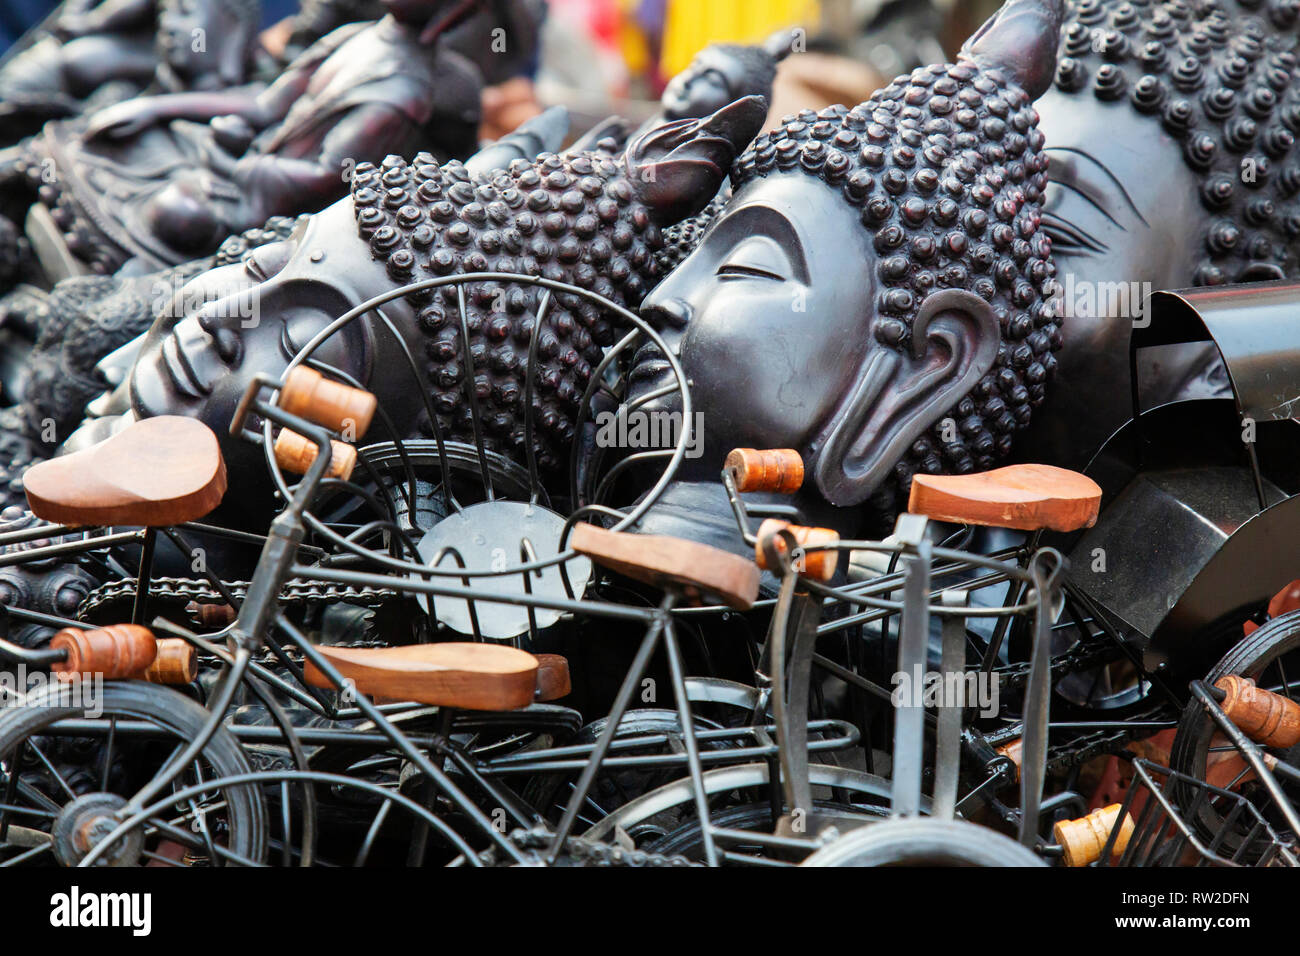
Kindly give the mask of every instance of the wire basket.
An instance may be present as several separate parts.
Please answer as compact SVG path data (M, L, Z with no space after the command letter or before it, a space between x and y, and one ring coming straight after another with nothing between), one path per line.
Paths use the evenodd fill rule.
M1097 866L1146 867L1197 866L1250 867L1299 866L1293 845L1280 837L1256 806L1241 794L1216 787L1204 781L1141 759L1133 760L1134 778L1117 819ZM1221 823L1209 834L1197 823L1210 808ZM1128 821L1133 827L1125 840Z

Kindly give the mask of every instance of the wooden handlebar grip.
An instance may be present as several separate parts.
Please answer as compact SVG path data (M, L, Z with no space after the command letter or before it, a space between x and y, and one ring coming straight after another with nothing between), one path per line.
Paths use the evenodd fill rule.
M139 678L151 683L174 685L182 685L192 683L197 678L197 652L195 647L185 640L177 638L165 638L157 641L157 654L153 662L140 674Z
M315 442L289 429L283 429L277 437L274 446L275 459L281 468L292 473L302 475L307 473L318 454L318 448ZM356 463L357 455L355 447L347 443L331 440L331 460L326 473L327 477L349 480Z
M1300 742L1300 704L1280 695L1256 686L1252 679L1230 675L1219 679L1215 685L1227 695L1221 705L1226 715L1252 740L1265 746L1287 749Z
M996 752L1010 761L1015 771L1014 781L1019 783L1023 756L1023 738L1017 738L995 748Z
M300 365L290 373L279 394L279 405L284 411L339 432L348 432L351 440L360 439L368 430L377 407L377 398L369 392L332 381L313 369Z
M143 626L131 624L121 624L89 630L69 627L59 631L50 641L50 648L66 650L66 660L55 664L51 668L61 679L70 680L77 676L101 675L105 679L121 679L137 675L151 665L157 655L157 642L152 632Z
M755 492L762 491L789 494L796 492L803 484L804 468L802 459L797 451L790 449L767 449L737 448L729 452L723 466L732 472L737 489L741 492Z
M768 568L763 545L767 537L783 529L787 530L794 536L797 546L806 551L802 556L802 568L795 567L800 575L823 581L829 581L835 573L839 554L837 550L813 551L806 550L818 546L834 544L839 541L839 534L832 529L794 525L780 519L768 518L760 525L755 548L755 561L762 570L778 570ZM786 545L779 536L776 540L777 549L783 553Z
M1095 811L1081 818L1056 822L1053 829L1054 839L1063 847L1065 864L1070 867L1079 867L1089 865L1099 859L1120 814L1122 804L1112 804ZM1131 815L1125 813L1111 855L1118 858L1126 848L1134 830L1134 822Z
M200 625L206 628L219 629L226 627L236 619L237 613L234 607L228 604L202 604L193 601L186 605L186 609Z

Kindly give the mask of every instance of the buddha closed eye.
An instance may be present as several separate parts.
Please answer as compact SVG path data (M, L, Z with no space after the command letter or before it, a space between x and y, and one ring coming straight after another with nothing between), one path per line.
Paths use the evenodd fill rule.
M791 278L794 272L783 248L773 239L762 236L755 236L743 241L733 248L715 273L720 277L757 278L784 282Z

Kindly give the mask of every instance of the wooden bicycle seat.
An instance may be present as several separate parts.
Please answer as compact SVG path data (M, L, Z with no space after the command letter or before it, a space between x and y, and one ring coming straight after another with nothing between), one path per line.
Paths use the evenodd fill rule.
M759 569L752 561L706 545L669 536L642 535L611 531L589 524L579 524L574 529L569 541L570 547L601 565L617 572L665 590L679 593L694 603L723 603L740 611L752 606L758 595Z
M469 710L492 711L520 709L532 703L539 684L539 661L532 654L507 646L478 643L440 643L381 648L347 648L321 645L316 648L359 691L371 696ZM333 684L308 660L303 671L308 684L329 689Z
M39 518L72 526L123 525L154 527L174 525L204 517L220 503L227 486L226 469L215 434L199 420L174 416L162 416L140 420L93 447L37 464L25 472L24 485L30 509Z
M568 695L572 688L568 661L563 655L543 653L534 655L538 663L536 701L545 702L559 699Z
M908 511L938 520L1033 531L1043 529L1066 532L1092 526L1097 519L1102 491L1094 481L1079 473L1047 465L1021 464L965 475L940 475L916 474L912 481Z

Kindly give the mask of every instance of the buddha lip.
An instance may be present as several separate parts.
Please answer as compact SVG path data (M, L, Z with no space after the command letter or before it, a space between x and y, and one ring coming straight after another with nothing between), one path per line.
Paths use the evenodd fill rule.
M174 332L164 342L162 348L163 364L169 378L179 390L196 399L203 399L210 395L211 387L200 380L178 337Z

